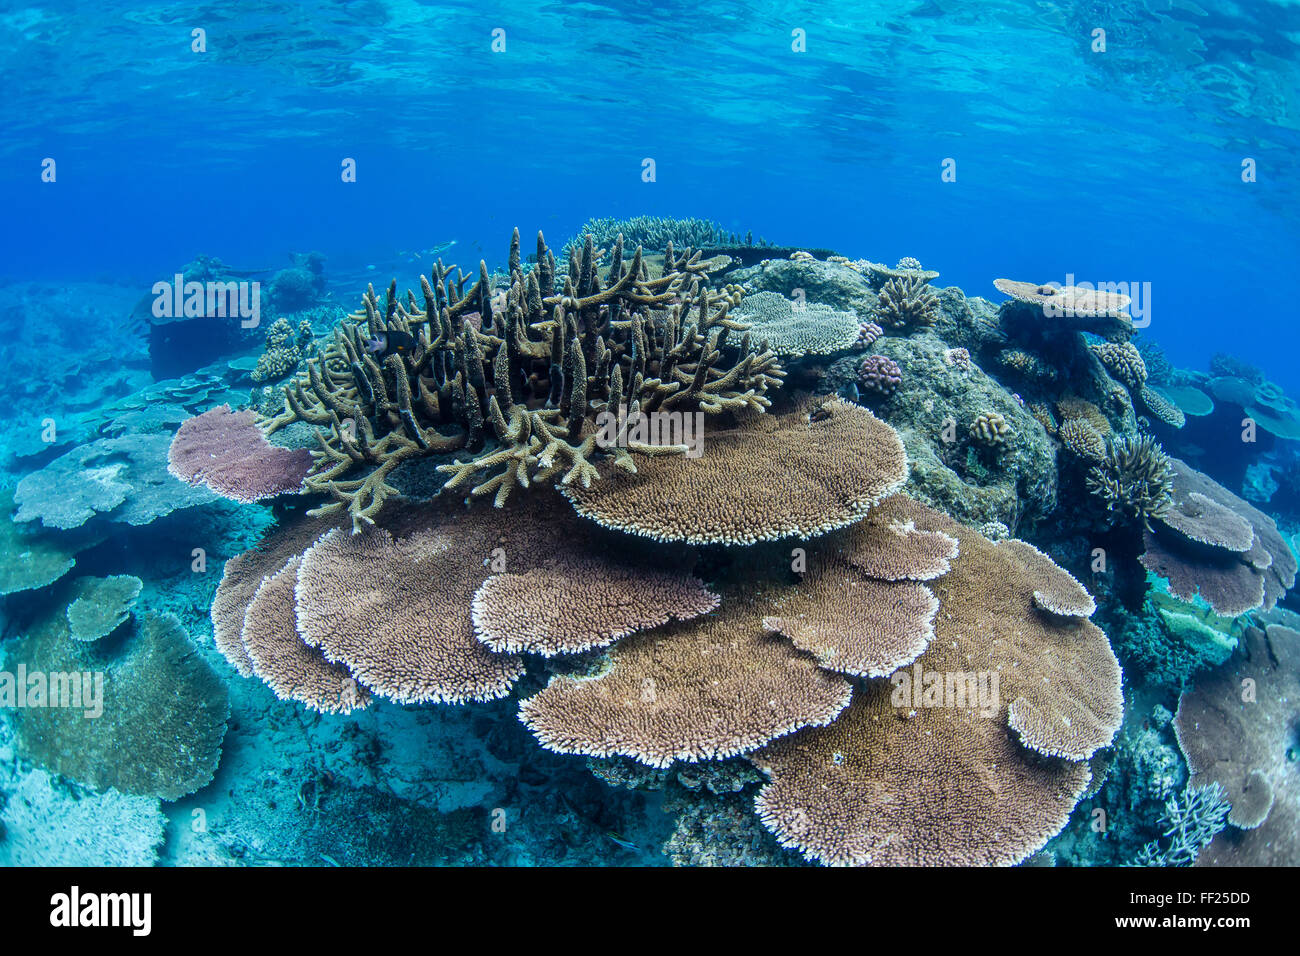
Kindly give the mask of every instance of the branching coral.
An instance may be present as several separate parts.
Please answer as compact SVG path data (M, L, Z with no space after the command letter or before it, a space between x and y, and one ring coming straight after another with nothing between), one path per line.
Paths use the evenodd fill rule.
M1189 785L1181 796L1175 795L1167 800L1162 818L1163 838L1145 845L1133 864L1139 866L1181 866L1193 864L1200 853L1226 825L1230 805L1222 786L1213 782L1208 785Z
M897 362L883 355L873 354L863 358L857 368L857 384L864 391L887 397L893 394L902 380L901 369Z
M299 364L310 352L314 338L311 323L304 319L300 321L296 331L285 318L279 318L267 331L265 349L250 376L253 381L259 383L281 379L295 370Z
M1006 445L1012 434L1009 425L1001 414L996 412L986 412L976 416L969 429L969 434L973 442L987 448L996 448Z
M922 276L913 275L889 278L880 289L877 316L882 326L894 329L913 329L929 327L936 321L938 313L938 298Z
M1159 445L1150 436L1126 437L1107 440L1105 454L1087 475L1087 486L1090 492L1104 502L1108 512L1122 520L1140 522L1148 528L1152 519L1162 516L1170 509L1173 477L1169 460Z
M629 263L618 240L606 256L591 243L570 250L567 276L557 283L556 260L538 233L536 267L524 271L517 230L509 254L509 289L496 296L484 262L476 281L439 263L422 283L423 309L410 291L400 297L393 282L383 302L369 289L361 310L335 330L334 340L285 391L285 411L264 424L268 434L298 420L317 425L320 445L305 489L332 497L316 514L348 513L355 531L370 523L394 489L388 479L404 461L465 450L474 457L438 467L448 478L443 488L493 496L500 507L515 488L551 481L586 487L599 477L595 462L606 455L624 472L636 472L635 458L685 453L683 445L651 445L620 434L600 447L594 422L600 413L702 412L767 409L765 393L785 376L776 355L753 340L744 324L728 317L740 294L709 292L699 254L676 253L670 244L656 276L638 248Z

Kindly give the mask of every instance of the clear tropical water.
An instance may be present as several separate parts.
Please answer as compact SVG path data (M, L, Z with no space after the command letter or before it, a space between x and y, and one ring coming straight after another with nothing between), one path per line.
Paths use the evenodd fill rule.
M0 270L16 278L100 274L150 278L200 251L256 265L304 248L320 249L340 269L456 237L497 259L512 226L566 235L590 216L698 215L781 242L879 258L915 255L970 293L988 295L993 276L1153 282L1153 334L1184 364L1227 344L1247 356L1272 354L1295 303L1282 284L1297 256L1300 7L1290 3L894 3L514 4L393 2L109 5L71 2L48 8L8 3L0 27L4 101L3 204L21 229L8 231ZM59 187L41 184L39 161L59 160ZM357 183L339 182L343 157L358 160ZM190 30L207 29L207 54L191 53ZM941 183L941 162L957 160L957 183ZM657 182L640 182L644 157L657 161ZM793 29L807 30L807 53L791 52ZM1255 184L1240 181L1246 156L1259 164ZM505 29L505 53L492 53L492 30ZM1106 53L1091 51L1096 28L1106 29ZM1272 375L1300 387L1286 365Z
M390 1L0 3L0 279L6 427L15 443L0 484L9 489L74 446L28 455L33 423L87 414L156 385L146 327L130 320L131 305L201 255L265 278L302 252L322 253L330 307L355 308L367 283L413 288L435 259L505 271L510 233L543 231L556 252L592 217L699 217L776 244L889 264L910 255L971 297L1003 302L992 281L1127 283L1149 289L1143 343L1154 341L1177 368L1203 373L1215 353L1228 353L1298 396L1295 273L1300 247L1300 4L1290 0L1125 0L1121 3L927 0L837 2L477 3ZM505 798L502 767L523 759L536 779L583 772L576 758L476 752L481 775L454 776L463 743L448 743L434 768L414 760L428 735L455 742L482 735L471 713L436 718L395 707L369 723L379 769L338 768L325 755L353 738L344 718L326 718L281 780L280 804L318 801L327 780L406 766L395 795L437 818L426 829L452 848ZM251 546L273 518L269 508L206 504L102 537L77 563L89 574L137 574L154 609L175 613L233 687L204 630L222 562ZM556 801L552 811L569 826L563 846L550 841L421 862L583 863L594 839L606 863L662 864L663 822L645 822L662 799L589 783L577 806ZM1213 439L1162 436L1170 452L1184 455L1277 520L1288 542L1297 516L1270 497L1297 456L1286 436L1249 461L1215 472ZM170 830L164 862L259 861L261 851L300 864L333 852L297 837L252 842L279 818L262 808L224 848L176 837L179 821L208 797L161 803ZM1084 498L1082 478L1061 491L1058 510L1014 531L1044 542L1086 539L1071 510ZM235 699L242 753L272 747L267 698ZM55 596L37 587L3 600L7 636L16 640ZM198 583L185 572L192 546L212 551L214 576ZM249 380L210 392L211 404L258 397ZM387 847L353 854L344 862L409 863ZM15 793L29 767L19 747L8 788ZM1168 688L1141 701L1176 710ZM1105 624L1114 645L1130 607ZM487 709L509 724L512 704Z

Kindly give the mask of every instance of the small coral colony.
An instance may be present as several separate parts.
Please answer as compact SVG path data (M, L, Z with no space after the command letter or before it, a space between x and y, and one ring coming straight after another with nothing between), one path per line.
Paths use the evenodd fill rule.
M513 235L504 272L436 265L412 288L367 289L359 309L313 340L311 327L278 321L253 380L286 382L251 409L217 405L179 424L166 456L177 490L250 502L274 497L280 519L258 544L227 562L210 612L216 645L237 672L310 709L343 715L375 703L470 705L518 694L518 717L541 746L562 754L636 761L646 769L745 762L758 770L751 811L781 845L818 864L1013 864L1042 857L1041 850L1112 774L1135 663L1134 621L1150 625L1178 712L1169 719L1214 826L1201 825L1191 857L1230 823L1214 847L1224 861L1293 862L1284 727L1232 708L1241 670L1294 700L1300 637L1280 602L1294 583L1298 563L1274 519L1192 465L1202 451L1180 436L1237 406L1278 438L1299 421L1288 398L1249 369L1219 367L1212 376L1174 369L1136 329L1121 293L997 279L1002 306L948 287L912 258L889 265L640 223L594 223L561 253ZM226 709L221 683L175 657L174 621L152 620L149 644L191 707L185 754L156 757L169 794L190 792L212 778ZM29 657L53 663L111 625L71 603L67 617L27 637ZM85 579L111 595L83 606L128 607L139 580ZM26 721L25 736L85 733L51 715ZM86 780L94 772L65 751L55 768Z

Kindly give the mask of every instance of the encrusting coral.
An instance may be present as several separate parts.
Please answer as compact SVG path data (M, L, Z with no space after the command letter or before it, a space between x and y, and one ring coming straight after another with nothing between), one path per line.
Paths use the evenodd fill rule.
M485 263L467 290L468 276L439 264L421 283L423 308L410 291L400 297L394 281L382 303L371 288L362 308L336 329L333 340L285 392L285 411L264 424L268 435L297 420L317 425L320 446L305 488L334 499L315 513L347 512L356 531L372 521L394 489L388 480L398 465L415 458L466 451L473 457L437 467L449 476L443 487L505 502L513 490L558 478L562 484L586 487L599 477L595 462L607 456L623 472L635 473L636 459L686 453L681 444L651 444L620 433L598 447L598 414L669 412L716 414L767 408L765 393L785 375L776 357L729 315L740 294L709 291L700 255L666 250L659 275L653 275L639 247L629 262L619 241L607 253L587 243L570 251L567 276L558 276L555 260L539 232L535 268L524 269L517 230L510 246L508 290L495 296Z

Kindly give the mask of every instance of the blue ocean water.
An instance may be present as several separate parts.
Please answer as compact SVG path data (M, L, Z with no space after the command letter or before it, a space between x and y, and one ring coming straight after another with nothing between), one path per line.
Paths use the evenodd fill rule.
M1142 291L1142 335L1181 369L1205 374L1213 355L1227 353L1300 398L1295 273L1300 251L1300 4L1290 0L1077 0L865 0L861 2L417 2L413 0L32 3L0 3L0 284L10 305L0 312L6 454L0 486L9 490L77 445L30 451L38 423L82 417L137 395L195 415L208 405L259 399L254 384L159 372L136 303L202 255L264 279L306 252L322 254L329 307L355 310L368 283L414 288L436 259L504 272L513 228L529 252L538 229L557 252L590 218L698 217L786 249L813 249L888 264L912 256L970 297L1004 302L992 281L1120 283ZM164 498L180 491L155 484L149 517L110 525L98 515L65 531L105 528L77 557L77 572L142 578L141 606L176 615L232 688L235 716L214 787L102 810L141 838L95 862L237 863L665 864L665 840L689 863L709 857L659 812L678 798L615 767L596 771L479 724L516 726L512 700L464 710L384 707L349 721L313 715L301 737L274 736L300 712L237 676L211 650L209 611L223 562L249 549L283 513L281 507ZM1112 779L1142 790L1147 821L1128 838L1140 847L1189 776L1167 729L1182 687L1152 682L1131 702ZM1289 543L1300 515L1269 499L1295 461L1294 440L1280 434L1265 468L1244 459L1215 471L1214 434L1168 445L1266 512ZM33 791L58 814L62 777L100 792L97 780L30 759L0 723L0 794ZM308 826L324 795L395 834L413 826L429 840L366 844L354 831L331 844ZM1085 484L1061 480L1060 511L1026 519L1024 533L1082 555L1099 525L1069 522ZM42 612L67 597L47 584L0 598L6 639L27 640ZM547 795L550 830L502 848L479 835L484 814L512 833L529 823L520 792ZM1117 585L1102 616L1113 646L1132 639L1142 596L1118 609ZM264 805L211 796L234 776L265 775ZM1121 862L1077 847L1077 814L1055 852L1064 861ZM159 467L180 417L150 420ZM186 831L196 809L222 820L218 838ZM134 433L115 419L78 438L86 443ZM193 547L211 556L213 572L199 584L188 568ZM68 860L39 842L8 862ZM1122 544L1141 551L1139 526Z
M591 216L699 216L788 245L811 245L880 260L913 254L972 295L992 296L991 278L1152 282L1152 334L1180 365L1197 365L1218 349L1261 362L1280 355L1296 306L1283 281L1297 258L1298 10L1292 3L759 3L569 4L400 2L7 6L0 27L5 96L0 193L8 218L0 274L23 279L108 275L149 282L200 252L250 266L281 261L288 251L319 249L338 271L453 239L499 262L511 227L565 237ZM1268 374L1293 391L1300 390L1294 363L1277 361ZM41 183L41 160L58 160L58 185ZM339 180L343 157L357 160L357 182ZM194 28L207 30L207 53L190 52ZM806 53L791 52L793 30L806 30ZM656 160L656 182L640 180L646 157ZM1257 161L1257 181L1241 182L1246 158ZM956 160L956 183L940 179L947 158ZM1095 29L1105 29L1106 52L1092 52ZM497 29L506 31L504 53L491 50Z

